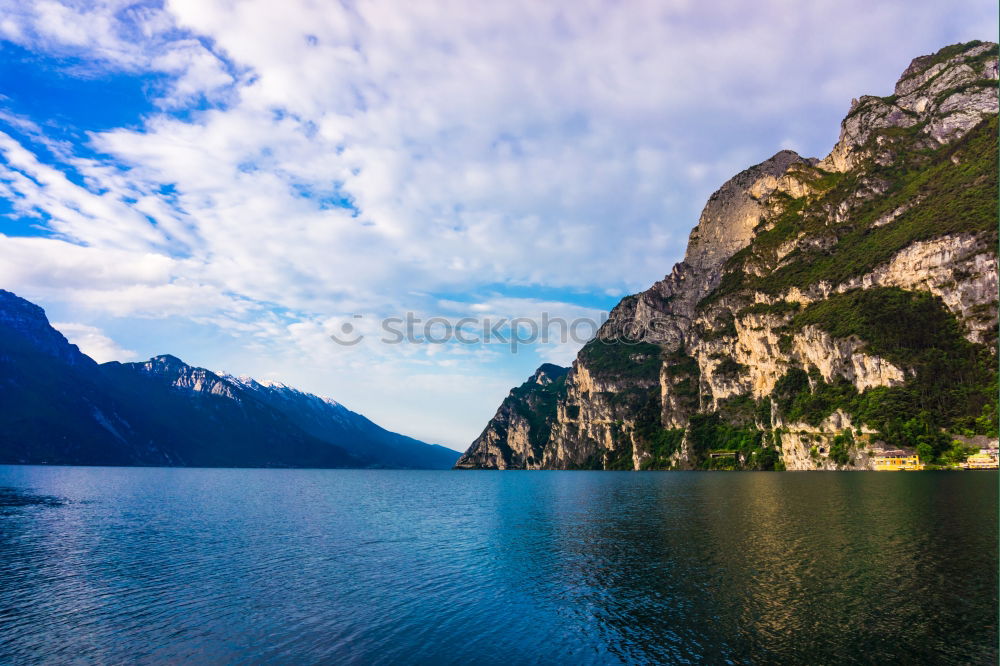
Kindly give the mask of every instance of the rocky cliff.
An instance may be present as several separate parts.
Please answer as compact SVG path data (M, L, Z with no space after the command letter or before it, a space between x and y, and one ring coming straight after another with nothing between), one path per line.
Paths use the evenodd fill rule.
M570 369L550 364L544 364L524 383L511 391L487 426L470 448L454 465L459 469L521 469L538 467L542 460L544 446L548 440L555 417L556 400L564 392L566 376Z
M972 41L915 59L903 73L892 96L854 99L832 152L820 161L784 151L730 179L711 197L691 234L684 261L648 290L621 300L597 335L581 351L553 398L549 386L530 381L514 391L460 461L461 468L536 469L865 469L880 448L917 449L926 460L947 460L955 437L997 436L997 45Z

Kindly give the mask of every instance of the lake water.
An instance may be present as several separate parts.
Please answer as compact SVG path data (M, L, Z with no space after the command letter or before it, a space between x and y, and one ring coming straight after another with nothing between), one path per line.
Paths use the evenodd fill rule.
M997 663L998 477L996 473L707 473L339 471L0 467L0 663L231 662L484 664L696 662L871 663Z

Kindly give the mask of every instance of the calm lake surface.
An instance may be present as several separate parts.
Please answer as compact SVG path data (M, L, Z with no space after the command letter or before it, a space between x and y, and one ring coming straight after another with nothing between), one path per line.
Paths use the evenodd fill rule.
M0 467L0 663L210 662L379 663L765 663L997 663L998 477L996 473L780 473L448 472L81 468Z

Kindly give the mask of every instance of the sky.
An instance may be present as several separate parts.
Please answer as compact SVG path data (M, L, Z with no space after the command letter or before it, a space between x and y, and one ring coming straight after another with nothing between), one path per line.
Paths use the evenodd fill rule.
M853 96L888 93L911 58L959 41L996 38L998 7L990 0L687 1L446 1L172 0L167 2L0 0L0 286L44 307L56 327L98 361L133 361L168 352L207 369L282 383L332 398L391 429L462 451L478 435L507 392L545 361L568 365L600 319L624 295L648 288L683 257L687 236L708 196L733 174L786 148L821 158L832 148ZM557 324L548 339L512 346L510 319L522 341L542 316L579 324L565 341ZM410 314L414 340L388 333ZM462 341L447 337L448 327L464 317Z

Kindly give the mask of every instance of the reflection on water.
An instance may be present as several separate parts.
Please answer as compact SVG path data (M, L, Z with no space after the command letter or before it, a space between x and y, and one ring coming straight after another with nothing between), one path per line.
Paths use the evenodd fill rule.
M0 663L50 661L303 661L440 663L613 662L789 663L996 663L997 600L997 475L993 473L536 473L343 471L107 469L0 467Z
M0 513L6 509L11 509L35 506L60 506L64 504L65 500L56 497L32 494L21 489L9 487L0 487Z

